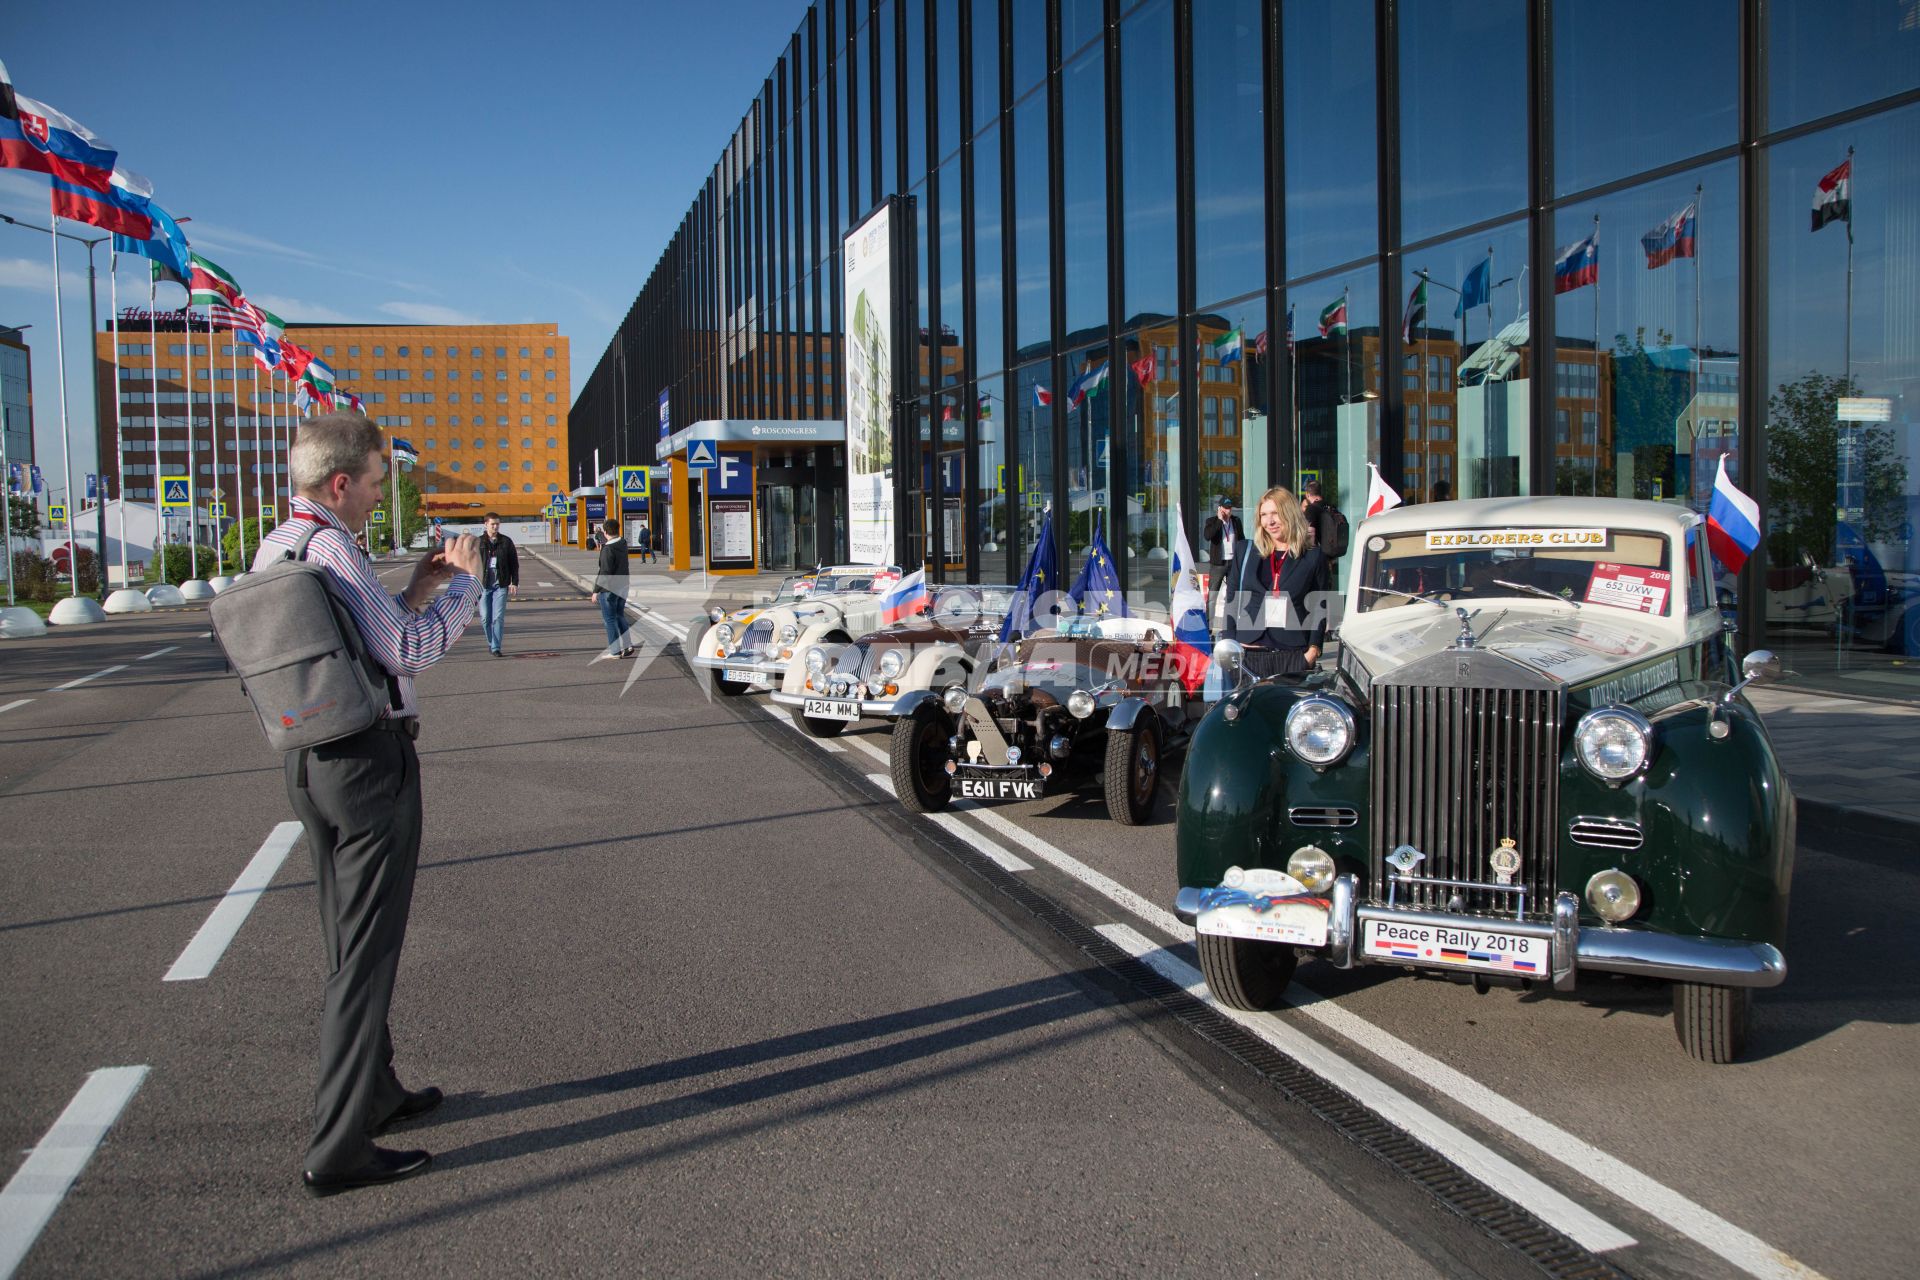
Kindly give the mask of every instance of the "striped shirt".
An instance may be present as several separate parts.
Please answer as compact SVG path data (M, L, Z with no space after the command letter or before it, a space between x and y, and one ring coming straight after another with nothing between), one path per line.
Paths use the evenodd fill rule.
M295 515L309 517L321 523L308 545L307 559L326 568L335 578L369 652L396 679L401 701L390 713L394 719L419 715L413 678L441 659L473 618L479 594L475 577L455 572L446 592L420 613L411 612L401 595L387 592L374 573L367 554L358 547L351 532L328 509L297 495L291 499ZM252 566L257 571L288 554L305 520L289 520L264 536Z

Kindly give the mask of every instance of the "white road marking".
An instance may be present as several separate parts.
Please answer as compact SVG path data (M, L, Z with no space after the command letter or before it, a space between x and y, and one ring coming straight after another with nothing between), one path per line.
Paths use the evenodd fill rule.
M688 637L689 632L686 626L674 623L664 615L644 606L636 606L637 611L674 634L683 641Z
M544 588L552 588L555 584L549 581L537 581L537 586Z
M990 809L968 800L955 801L955 808L971 814L998 833L1017 843L1054 867L1105 896L1137 917L1152 924L1180 941L1192 941L1195 932L1171 912L1149 901Z
M850 744L872 756L881 762L890 765L890 757L888 753L881 751L863 738L853 737L845 740Z
M116 664L105 669L52 688L49 692L58 692L74 688L91 681L122 670L126 669L126 664Z
M815 738L796 722L783 708L771 703L757 703L758 707L776 722L787 726L813 745L828 753L841 753L845 750L840 743L831 740Z
M177 645L171 645L141 656L134 661L144 661L159 657L171 652L175 651L180 647Z
M300 822L286 821L276 826L163 978L167 981L197 980L209 976L262 893L268 886L302 831Z
M142 1083L150 1068L141 1065L103 1068L93 1072L0 1193L0 1280L10 1277L19 1266L116 1119Z
M1303 1033L1271 1015L1251 1014L1225 1007L1212 998L1199 971L1126 925L1110 924L1097 927L1104 937L1301 1065L1352 1096L1364 1106L1590 1251L1604 1252L1636 1245L1636 1240L1418 1103Z
M201 632L198 638L204 639L208 639L212 638L213 634L211 630Z
M34 699L28 698L22 698L8 703L0 707L0 714L30 703Z
M1032 866L950 813L936 812L921 815L948 830L1007 871L1017 873L1033 870ZM868 774L866 780L889 794L897 796L890 778L877 774Z

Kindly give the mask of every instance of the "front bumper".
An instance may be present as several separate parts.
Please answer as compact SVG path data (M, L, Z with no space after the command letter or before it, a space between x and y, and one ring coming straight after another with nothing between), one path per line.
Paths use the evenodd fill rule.
M1779 985L1786 976L1786 961L1778 949L1767 943L1661 934L1630 927L1594 926L1582 928L1578 919L1578 898L1563 891L1555 897L1551 921L1486 920L1503 930L1544 938L1549 942L1550 974L1555 990L1570 991L1580 970L1612 972L1714 986L1764 988ZM1358 902L1357 878L1350 874L1337 877L1328 896L1327 943L1320 951L1338 968L1352 968L1357 963L1398 963L1362 956L1356 944L1366 921L1383 921L1446 928L1477 918ZM1193 924L1202 908L1202 888L1181 887L1174 908L1182 920Z
M776 660L728 656L724 658L708 655L695 655L689 659L691 666L710 670L725 669L744 670L776 677L783 676L787 664Z
M856 704L863 718L893 718L897 698L859 699ZM778 704L791 707L801 707L808 699L826 699L838 701L857 701L849 698L832 699L830 695L816 692L790 693L776 689L771 695L771 699Z

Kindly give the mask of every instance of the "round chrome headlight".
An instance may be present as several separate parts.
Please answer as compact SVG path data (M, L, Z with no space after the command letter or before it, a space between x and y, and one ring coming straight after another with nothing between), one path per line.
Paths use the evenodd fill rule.
M1074 718L1084 720L1091 716L1096 708L1096 698L1090 691L1077 689L1070 694L1067 700L1067 708Z
M1309 890L1317 891L1331 884L1336 874L1335 862L1324 850L1312 845L1306 845L1295 851L1288 861L1287 873Z
M1596 914L1609 923L1618 923L1631 918L1641 906L1641 888L1631 876L1617 869L1609 869L1597 873L1588 880L1585 891L1586 900Z
M721 621L725 616L725 612L720 606L712 606L709 611L709 615L710 621L717 623Z
M798 638L799 628L797 622L789 622L780 629L778 643L782 645L790 645Z
M1576 752L1583 766L1595 776L1617 784L1639 773L1650 759L1653 742L1653 728L1649 721L1637 712L1625 707L1609 707L1591 711L1581 718L1575 732Z
M806 669L810 674L817 675L825 671L827 657L825 649L817 645L807 648L804 658Z
M1286 720L1286 735L1289 746L1300 758L1317 767L1329 766L1341 760L1351 748L1355 735L1355 721L1351 712L1344 703L1332 698L1316 695L1301 700L1289 710Z
M890 679L899 675L906 665L906 654L904 649L894 648L885 652L880 659L877 668L878 674L885 679Z
M734 637L734 628L731 623L721 622L716 629L716 638L720 645L726 646L732 644Z
M957 716L964 711L968 697L966 687L957 684L947 687L942 693L942 705L951 714Z

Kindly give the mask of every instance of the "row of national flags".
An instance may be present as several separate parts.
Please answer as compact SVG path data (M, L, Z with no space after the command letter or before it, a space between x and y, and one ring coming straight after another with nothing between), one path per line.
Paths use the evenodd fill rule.
M344 405L360 411L361 398L337 388L334 371L314 354L285 337L285 322L248 300L237 279L224 268L192 250L177 221L153 199L152 183L121 165L117 151L77 121L45 103L16 92L4 63L0 63L0 167L48 175L51 186L52 214L112 232L114 251L149 259L153 281L177 283L188 291L188 308L203 308L211 326L231 330L267 372L284 374L296 384L296 400L303 412L316 403L329 410Z

